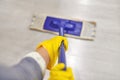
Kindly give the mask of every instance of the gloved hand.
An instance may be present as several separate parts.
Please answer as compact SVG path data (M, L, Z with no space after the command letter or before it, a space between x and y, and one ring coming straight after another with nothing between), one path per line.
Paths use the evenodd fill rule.
M59 48L61 44L62 41L64 41L65 50L69 49L68 48L68 42L66 38L61 36L57 36L49 40L43 41L42 43L38 44L37 49L41 47L41 46L45 48L48 52L50 59L50 60L47 66L48 69L51 69L54 65L57 59L59 52Z
M73 73L72 74L72 69L71 68L67 68L67 70L65 71L63 70L65 66L64 65L63 63L60 63L54 67L50 72L50 76L48 80L74 80Z

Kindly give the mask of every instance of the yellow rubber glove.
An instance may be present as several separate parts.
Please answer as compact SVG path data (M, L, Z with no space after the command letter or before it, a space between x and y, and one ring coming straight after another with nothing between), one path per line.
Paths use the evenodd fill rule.
M50 60L47 66L48 69L51 69L54 65L58 57L59 52L59 48L61 44L62 41L64 41L65 50L69 49L68 48L68 42L66 38L61 36L57 36L49 40L43 41L42 43L38 44L37 49L41 47L42 46L47 50L49 54Z
M71 68L67 68L67 70L66 71L62 70L64 69L64 65L65 64L61 63L57 65L50 71L50 76L48 80L74 80L74 75L73 77L72 69Z

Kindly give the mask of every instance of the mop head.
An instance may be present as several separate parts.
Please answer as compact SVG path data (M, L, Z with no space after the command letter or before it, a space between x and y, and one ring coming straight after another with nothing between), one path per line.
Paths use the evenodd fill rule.
M58 25L56 24L59 23L63 24L63 26L68 27L72 27L75 29L70 28L73 30L68 29L64 31L65 35L63 36L70 37L78 39L93 40L95 39L96 27L96 23L92 21L85 21L83 20L79 21L81 20L66 17L54 16L38 15L34 15L32 19L32 22L29 27L30 27L30 29L39 31L44 32L50 33L53 34L59 35L59 29L53 28Z

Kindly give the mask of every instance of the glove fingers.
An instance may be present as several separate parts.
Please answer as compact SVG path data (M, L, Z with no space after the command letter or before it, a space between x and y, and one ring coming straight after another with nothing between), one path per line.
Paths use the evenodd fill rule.
M68 48L68 42L67 38L66 38L62 36L58 36L62 38L60 38L62 43L62 40L64 42L65 50L69 49ZM61 44L60 43L60 45L61 45Z
M68 42L67 38L66 38L62 36L57 36L51 39L54 41L57 41L58 42L57 47L60 47L62 41L64 41L64 45L66 50L68 49Z
M56 66L51 70L50 75L55 76L59 76L66 77L70 78L72 75L72 69L71 68L67 68L67 70L65 71L63 70L64 66L64 65L65 64L61 63Z
M53 76L55 77L51 77L47 80L69 80L69 79L61 76L57 77Z
M59 64L55 66L52 70L52 71L56 71L64 69L65 65L63 63L59 63Z
M68 42L67 38L63 37L64 44L65 48L65 50L68 50Z
M50 78L47 80L74 80L74 75L73 77L72 69L68 67L66 71L63 70L64 66L64 64L62 63L60 63L56 65L50 72Z
M72 70L69 66L67 69L67 72L72 72Z
M67 69L67 70L70 74L71 72L71 75L70 80L74 80L74 78L72 70L69 66Z
M62 77L60 76L70 78L72 75L73 74L63 71L51 71L50 75L55 76L57 76Z

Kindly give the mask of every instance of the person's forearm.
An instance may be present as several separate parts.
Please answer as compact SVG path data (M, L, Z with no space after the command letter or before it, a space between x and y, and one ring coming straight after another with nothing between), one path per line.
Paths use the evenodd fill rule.
M0 80L4 79L5 80L7 80L7 78L14 80L42 80L45 73L45 71L46 67L49 62L49 58L48 53L43 47L38 48L35 52L32 52L28 54L17 64L10 68L0 68ZM8 71L5 71L6 70ZM3 72L4 71L6 72ZM2 79L1 78L2 76Z
M32 59L34 58L28 57L26 57L19 62L19 63L12 67L11 68L12 73L15 74L13 73L17 74L12 76L12 77L16 77L15 80L42 80L44 75L41 67L36 61L37 60Z
M25 56L20 62L21 63L19 63L15 66L12 68L14 69L19 73L23 75L24 78L27 78L24 80L29 80L27 79L31 80L30 79L34 80L36 77L36 80L40 80L43 79L44 73L45 75L45 70L47 66L47 65L49 62L49 56L47 50L42 47L38 48L35 52L32 52Z
M3 67L5 66L1 67L0 65L0 80L42 80L44 75L45 70L46 69L42 67L46 67L42 65L45 65L45 62L43 62L40 64L36 61L37 60L31 57L25 56L27 57L25 57L17 64L11 67ZM39 53L33 52L29 54L29 55L33 54L31 55L37 54Z

